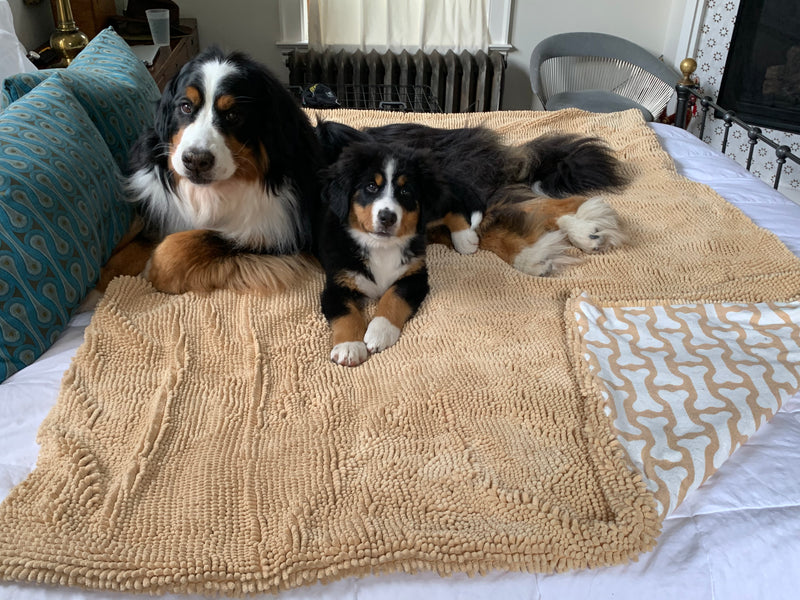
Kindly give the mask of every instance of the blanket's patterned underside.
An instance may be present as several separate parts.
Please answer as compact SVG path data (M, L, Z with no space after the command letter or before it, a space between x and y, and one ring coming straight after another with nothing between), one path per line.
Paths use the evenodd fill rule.
M608 198L620 213L631 243L610 253L592 256L555 278L525 277L489 253L463 257L438 245L429 249L432 294L393 347L352 370L329 363L329 334L318 309L319 277L272 299L219 291L207 297L161 295L139 278L113 282L63 383L60 399L40 430L41 451L37 468L0 507L0 578L51 582L95 588L242 592L279 589L366 572L431 569L441 573L580 568L622 562L653 546L660 524L653 495L628 464L597 394L584 395L584 379L573 363L574 338L565 320L566 300L582 290L600 301L654 299L696 302L790 300L800 289L800 263L769 233L761 230L708 189L680 178L636 110L609 116L578 112L424 116L347 111L325 115L360 126L407 118L447 127L482 124L498 129L511 143L556 129L604 137L626 162L635 182L624 193Z
M633 306L596 306L585 295L571 302L579 333L578 360L586 360L585 368L608 405L606 412L610 415L622 446L655 495L659 514L670 514L690 492L712 475L739 446L774 415L785 399L800 390L800 303L700 304Z

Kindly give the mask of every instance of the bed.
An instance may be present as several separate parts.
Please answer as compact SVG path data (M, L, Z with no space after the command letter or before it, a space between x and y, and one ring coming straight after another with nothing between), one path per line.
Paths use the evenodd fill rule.
M656 547L632 564L555 574L492 573L472 578L458 574L445 578L430 573L381 575L346 579L321 586L306 587L281 593L285 598L398 598L421 594L431 598L488 597L528 598L655 597L713 598L794 598L800 577L796 566L800 549L800 397L796 396L786 400L778 413L722 466L718 472L666 519ZM92 313L77 314L63 335L41 358L0 385L0 455L2 459L0 494L3 498L35 468L39 448L36 442L37 429L57 399L61 378L81 342ZM689 134L674 127L656 124L651 126L683 175L709 185L760 225L773 230L796 255L800 255L800 208ZM11 598L95 598L99 593L56 587L3 583L3 596Z
M644 596L659 598L795 598L800 579L800 471L800 396L797 392L800 338L796 302L800 289L797 266L789 254L800 257L800 208L724 156L678 128L660 124L639 125L637 115L622 112L618 123L634 123L645 144L657 139L657 146L649 149L656 157L661 148L671 157L662 165L667 177L678 185L691 185L673 177L672 163L679 176L709 186L738 211L729 210L728 204L714 202L714 219L731 219L745 227L749 235L777 256L774 263L764 257L765 271L774 272L775 276L760 280L758 273L754 272L737 308L763 304L760 289L775 289L777 323L784 336L780 341L784 349L781 366L772 366L773 379L780 380L780 390L756 392L756 400L771 397L753 414L751 430L740 423L728 428L729 440L717 443L723 450L712 451L699 450L705 463L713 463L713 474L705 481L700 471L671 487L667 475L660 483L649 482L647 473L637 473L636 440L629 440L625 446L619 431L625 429L621 405L614 408L612 387L600 389L598 381L605 362L612 366L602 350L580 362L599 338L609 337L625 318L635 319L641 306L653 304L660 311L664 305L646 298L640 302L595 301L583 294L583 290L604 290L604 279L591 266L581 267L559 294L559 303L567 305L566 322L570 341L565 347L578 349L569 359L579 364L576 380L584 398L595 393L607 403L595 412L585 407L590 422L595 417L601 421L596 426L582 425L575 430L591 438L612 431L602 417L603 413L615 420L617 439L602 439L600 447L608 452L598 461L610 463L612 487L631 488L633 524L625 540L637 542L633 546L604 553L602 548L591 558L566 552L559 560L541 562L544 551L526 546L527 541L509 536L495 540L497 546L477 548L462 542L454 549L446 544L455 542L446 529L463 527L447 520L439 521L441 539L429 536L415 546L405 546L402 538L414 536L417 532L400 528L393 540L394 546L369 555L370 547L360 546L359 536L372 540L376 534L368 528L371 522L350 524L358 533L347 532L351 561L338 556L335 565L320 555L303 559L303 569L292 570L292 564L278 566L279 576L267 582L251 577L226 578L226 565L216 564L201 577L179 580L177 576L162 571L136 575L133 567L111 572L108 567L114 556L104 558L105 572L98 575L86 562L95 550L94 541L82 534L60 528L57 534L72 541L59 546L46 539L50 527L67 511L76 510L66 529L82 527L81 509L94 507L91 497L106 498L102 480L84 478L82 484L72 491L63 482L52 488L46 459L53 460L55 439L71 440L71 432L84 425L69 420L86 407L91 407L86 416L93 426L103 420L101 405L106 400L97 396L93 382L85 383L86 378L104 379L117 368L111 362L99 370L89 365L105 352L102 347L111 339L104 337L103 326L120 330L116 335L157 336L163 332L146 330L135 318L144 300L153 300L152 291L136 278L125 279L109 291L110 299L93 311L76 314L52 346L31 365L19 371L0 384L0 499L4 500L0 533L0 566L4 575L0 587L0 597L34 599L127 598L127 591L109 592L106 588L145 592L163 593L170 598L194 597L198 591L219 595L238 593L278 592L278 598L401 598L417 596L428 598L637 598ZM529 493L496 483L515 476L498 472L475 488L516 509L537 502ZM439 246L432 248L432 271L463 265L489 277L499 266L491 257L479 257L474 264ZM449 487L436 488L439 495L455 490L465 482L452 480L449 474L435 469L446 469L447 462L436 462L448 449L436 440L434 447L440 449L427 457L424 467L432 486L445 481ZM316 516L312 510L301 510L287 531L289 547L309 547L308 535L318 531L308 525ZM503 292L519 286L538 285L518 279L518 275L504 271L502 277L491 281L492 288L484 289L478 281L468 283L467 288L488 298L500 287ZM303 344L317 342L306 340L307 330L283 327L286 320L278 319L267 331L300 341L295 358L300 357L316 368L323 369L302 351ZM426 497L424 489L403 500L403 512L410 519L418 518L415 505L422 497L428 503L426 515L440 510L439 516L453 518L453 510L435 506L435 495ZM343 479L334 481L326 489L338 492L351 484L356 475L343 465L354 456L327 457L328 449L322 471L327 472L331 460L339 466L335 472ZM414 419L393 396L381 409L380 416L411 436L401 425ZM413 330L403 336L425 345L433 335L431 324L441 316L433 309L419 314L417 320L428 328ZM712 303L729 293L726 284L741 275L731 270L710 288L694 294L709 298ZM101 515L113 521L130 506L117 500L131 490L119 488ZM542 115L516 113L497 117L509 129L541 119ZM148 545L139 546L138 553L159 552L161 545L160 536L173 535L168 526L163 531L154 526ZM758 247L736 246L723 233L707 243L716 248L737 248L740 254L757 253ZM217 305L201 307L205 315L219 315L225 307L241 308L240 300L222 295ZM131 478L131 489L136 486L141 471L162 468L157 460L140 459ZM686 306L701 301L687 292L687 298L667 303L678 308L664 320L673 321ZM137 449L140 457L147 453L149 459L163 438L161 429L144 437L153 448ZM197 491L210 505L221 506L237 502L236 498L213 498L213 488ZM176 314L185 308L171 299L155 298L161 313ZM479 452L491 454L492 448L473 446L464 461L486 466ZM208 523L187 522L186 527L197 527L211 538L226 530L226 523L204 530ZM321 321L313 315L308 317L292 312L298 322L307 322L313 333L323 331ZM235 450L248 456L228 455L229 449L221 447L217 451L233 461L244 460L243 464L261 457L249 455L247 448ZM72 462L75 474L91 467L94 459L86 453ZM373 457L386 458L379 440L362 440L360 447L374 450ZM628 211L624 216L635 240L645 238ZM148 384L148 368L129 376L144 390ZM445 411L438 416L455 429L461 417L457 413ZM445 278L442 286L435 282L432 295L442 294L459 282ZM584 113L569 113L580 122L575 127L600 123ZM584 534L578 521L566 519L564 531L574 531L578 537ZM294 386L300 378L294 366L280 385ZM379 462L414 471L414 463L405 463L395 456L388 462ZM431 395L443 406L455 399L448 396L452 389ZM423 362L414 366L431 370L422 372L421 379L434 377L435 367ZM327 428L315 431L323 439L336 422L335 415L325 422ZM171 357L152 354L152 371ZM749 221L776 234L780 244L770 235L749 227ZM543 449L541 455L553 462L558 458L553 449ZM256 304L256 309L266 308L281 315L282 306ZM629 315L607 319L609 310L629 311ZM750 437L740 448L732 439L736 427L741 439ZM339 391L344 380L355 388L359 383L355 374L353 379L336 380ZM184 440L177 453L193 451L190 443ZM678 257L676 265L683 269L693 261ZM240 350L237 345L226 345L222 345L232 356ZM168 397L160 406L159 419L168 411ZM174 347L176 339L185 340L179 333L177 338L165 338L167 347ZM597 259L607 266L613 267L614 256ZM617 122L611 117L603 117L605 125L613 129ZM304 396L302 390L286 389L286 395ZM493 468L501 469L504 453L500 452ZM215 357L204 356L207 365L220 365ZM370 376L389 376L377 366ZM245 486L246 491L255 493L247 502L258 503L257 493ZM120 390L132 382L113 380ZM620 563L609 566L594 564L594 560ZM285 418L291 409L277 412L275 418ZM38 546L32 550L26 537L28 533ZM376 484L368 491L374 498L380 486ZM499 521L488 525L499 530L505 525ZM622 525L615 523L599 528L604 531ZM265 561L271 549L267 546L260 558ZM137 413L134 409L127 418L133 424ZM394 561L381 562L381 556L394 556ZM568 324L573 317L578 319L577 329ZM668 198L657 201L669 210ZM390 480L393 474L386 471L378 474ZM70 503L63 494L73 494L74 505ZM459 555L469 556L465 562L454 560ZM380 386L380 380L372 378L369 385ZM127 551L124 540L119 543L120 552ZM356 119L361 118L348 113L343 120ZM482 399L479 391L464 392ZM536 127L548 127L546 117ZM230 388L239 385L238 380L230 379ZM346 377L339 370L329 377ZM704 256L713 256L713 250L700 252ZM401 353L413 351L405 346L397 351ZM311 438L304 438L309 446L317 442ZM258 323L247 321L248 327L257 328ZM724 330L730 323L711 327ZM349 515L363 513L358 506ZM508 372L515 372L519 365L511 365ZM54 585L50 583L59 580L69 585ZM482 356L491 356L493 351L490 347ZM185 539L193 538L193 533L185 531ZM324 503L317 498L316 512ZM216 424L217 428L227 426L224 420ZM32 511L37 506L42 508L41 515ZM512 339L516 332L509 331L504 333ZM113 547L119 540L113 538L108 542ZM520 296L515 302L524 303L526 298ZM367 511L372 510L376 503L366 505ZM68 452L62 452L57 459L61 461ZM522 414L527 407L514 407ZM636 151L638 141L627 151ZM45 460L40 456L42 448L46 450ZM462 464L456 456L451 464ZM173 594L174 589L191 592ZM16 527L16 522L25 522L26 526ZM764 311L760 320L769 321ZM377 364L377 357L365 364ZM600 334L595 327L606 326ZM544 508L552 517L554 509ZM655 371L656 379L665 372ZM195 334L205 335L201 327ZM302 370L303 377L313 375ZM741 212L749 219L740 220ZM668 490L657 487L666 483ZM762 333L748 333L756 338ZM655 383L662 388L669 383ZM241 525L243 532L251 525ZM52 553L46 561L42 555ZM177 421L177 413L170 413Z

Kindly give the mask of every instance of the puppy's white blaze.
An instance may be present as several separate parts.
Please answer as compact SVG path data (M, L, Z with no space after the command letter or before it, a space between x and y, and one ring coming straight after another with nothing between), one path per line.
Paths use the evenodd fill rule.
M330 357L332 361L344 366L356 366L364 362L368 358L369 353L364 342L360 341L344 342L335 345L331 352Z
M373 230L381 230L379 218L380 210L388 210L395 214L396 218L396 224L389 229L390 234L395 232L399 227L401 219L403 215L403 209L397 202L394 197L393 186L393 179L396 166L394 159L389 158L384 166L385 185L382 193L372 204L372 210Z
M217 181L229 178L236 170L236 164L232 153L225 143L225 139L213 124L215 101L218 95L220 83L228 76L236 72L236 68L231 63L215 61L202 64L203 98L203 103L194 119L184 130L179 143L171 154L170 162L174 171L183 177L188 177L189 173L182 161L183 153L189 150L198 150L209 151L213 154L215 159L214 166L209 174L212 181Z
M395 344L399 338L401 330L390 322L387 318L379 316L373 319L370 323L364 337L364 341L369 352L376 353L386 349Z

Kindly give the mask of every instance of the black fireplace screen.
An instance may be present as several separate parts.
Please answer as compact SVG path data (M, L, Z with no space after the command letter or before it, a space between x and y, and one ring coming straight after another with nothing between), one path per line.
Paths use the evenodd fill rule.
M800 133L800 0L742 0L739 9L729 51L718 100L719 104L731 108L742 119L759 126L791 132Z

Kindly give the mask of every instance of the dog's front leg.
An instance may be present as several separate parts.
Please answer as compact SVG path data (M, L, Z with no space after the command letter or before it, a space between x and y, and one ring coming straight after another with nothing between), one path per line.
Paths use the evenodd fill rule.
M483 215L481 211L474 211L469 216L470 220L468 222L464 214L456 213L449 213L445 216L443 221L450 231L453 244L456 251L462 254L471 254L477 251L479 244L479 237L476 231L482 219Z
M386 291L379 301L375 314L368 327L364 336L364 341L370 353L377 353L395 344L399 338L401 330L405 324L416 312L429 291L426 267L400 279Z
M356 366L364 362L370 356L363 338L367 328L365 319L361 309L364 299L363 295L354 290L343 287L329 280L322 293L321 298L322 311L332 330L332 342L333 346L330 356L330 360L344 366Z
M304 254L264 254L242 251L213 231L203 230L189 230L168 235L154 250L143 274L159 291L175 294L188 292L209 293L219 289L231 289L241 292L268 295L280 292L298 283L319 268L314 260Z

